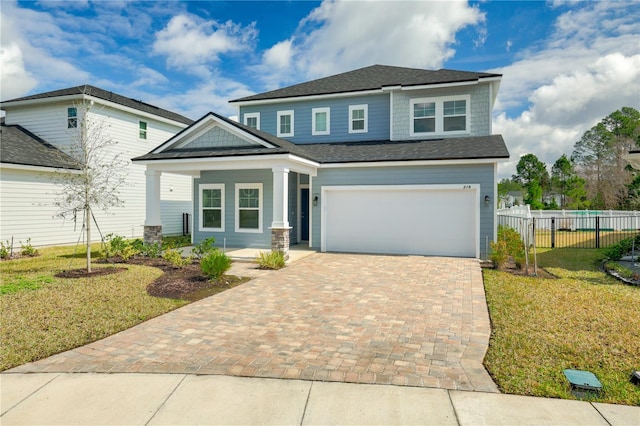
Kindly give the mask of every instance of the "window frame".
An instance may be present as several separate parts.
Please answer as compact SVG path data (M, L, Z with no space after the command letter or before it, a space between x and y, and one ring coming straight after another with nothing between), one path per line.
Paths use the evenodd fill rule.
M321 107L319 108L312 108L312 136L321 135L330 135L330 107ZM316 129L317 120L316 119L316 114L326 113L326 129L320 131Z
M140 120L139 119L139 124L138 135L139 139L143 140L147 140L148 138L148 122ZM144 125L144 130L142 127L143 123Z
M235 183L235 232L240 233L263 233L263 214L264 206L263 202L264 196L262 183ZM240 228L240 209L239 202L241 189L259 189L258 204L258 208L243 208L243 210L258 210L258 229L246 228Z
M251 113L244 113L243 118L243 124L250 127L248 123L248 119L251 118L256 118L256 125L255 129L260 131L260 112L253 112Z
M78 128L78 108L75 106L70 106L68 107L67 108L67 129L73 129ZM72 117L70 113L73 109L74 114ZM73 125L70 124L73 123Z
M199 184L199 231L204 232L225 232L225 184L214 184L208 183L206 184ZM221 227L217 228L204 227L204 212L205 208L203 206L203 191L209 189L219 189L221 192L221 206L218 208L206 208L209 210L221 210Z
M348 123L349 121L349 126L348 133L352 134L363 133L368 133L368 104L361 104L359 105L349 105L348 110L349 118ZM352 112L358 110L364 110L364 119L356 119L359 120L364 120L364 129L353 129L353 124L355 120L353 118Z
M410 100L409 117L410 132L410 136L431 136L454 135L465 135L470 133L471 114L470 107L470 95L454 95L456 96L411 98ZM461 101L465 100L465 130L444 131L444 118L448 116L444 116L444 103L450 101ZM416 104L421 104L424 103L435 103L435 132L414 132L416 116L414 118L414 108Z
M276 136L281 137L293 137L295 133L294 126L294 110L284 110L280 111L277 111ZM281 132L281 116L290 116L290 133Z

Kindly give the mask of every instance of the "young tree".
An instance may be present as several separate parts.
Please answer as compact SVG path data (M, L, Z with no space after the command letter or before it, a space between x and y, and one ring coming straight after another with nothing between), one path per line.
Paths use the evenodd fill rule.
M77 217L78 213L83 214L83 227L86 237L86 247L87 251L86 262L87 273L91 273L91 223L94 217L93 211L99 209L106 212L110 208L123 206L124 202L119 197L119 190L125 184L126 170L129 161L121 157L114 148L117 143L107 133L107 119L98 114L99 110L95 111L93 102L85 101L73 105L75 115L73 119L68 118L67 123L69 138L69 144L63 148L67 153L76 160L79 173L60 173L56 178L62 189L55 193L56 199L55 204L58 208L58 216L64 218Z

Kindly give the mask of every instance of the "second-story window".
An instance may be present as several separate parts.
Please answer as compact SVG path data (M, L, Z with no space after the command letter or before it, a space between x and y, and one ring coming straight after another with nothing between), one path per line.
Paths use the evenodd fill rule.
M330 108L326 107L327 108L312 108L312 135L326 135L330 134Z
M410 109L411 125L410 132L411 136L451 134L465 134L469 132L470 104L470 97L467 95L431 98L417 98L410 101Z
M77 118L77 108L75 107L71 107L67 108L67 128L77 128L78 123Z
M287 111L277 111L277 137L290 137L294 136L294 110L289 110Z
M366 133L368 130L368 105L349 105L349 133Z
M251 127L258 130L260 129L260 113L245 113L244 116L244 124L249 127Z
M142 139L147 139L147 123L143 121L139 121L139 138Z

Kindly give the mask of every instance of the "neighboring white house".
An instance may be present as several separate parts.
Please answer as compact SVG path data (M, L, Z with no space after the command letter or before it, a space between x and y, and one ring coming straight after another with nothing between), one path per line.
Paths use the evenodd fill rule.
M23 97L2 102L1 108L6 114L2 128L0 143L0 238L2 242L13 240L15 247L29 238L34 246L75 243L81 238L82 216L75 221L54 218L57 210L53 204L58 187L55 173L73 173L67 154L70 137L69 128L77 125L79 104L93 102L88 114L90 119L105 121L103 135L117 142L115 148L123 158L130 159L148 152L191 124L192 120L178 114L129 98L88 85ZM145 218L145 166L133 164L126 166L127 184L119 194L125 205L106 212L94 211L102 235L113 233L128 237L142 237ZM164 235L181 234L183 230L182 214L192 212L192 181L190 177L163 173L160 212ZM94 230L93 237L100 240L100 234Z

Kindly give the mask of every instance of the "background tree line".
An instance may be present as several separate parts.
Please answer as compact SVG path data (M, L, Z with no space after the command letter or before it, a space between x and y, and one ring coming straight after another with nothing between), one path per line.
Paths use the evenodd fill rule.
M604 118L592 128L584 133L580 140L575 143L573 151L570 157L564 154L554 163L549 174L546 165L533 154L527 154L522 156L511 179L503 179L498 185L499 198L504 198L509 192L518 191L523 194L524 203L529 204L532 209L607 209L630 210L640 209L640 171L633 169L623 157L633 149L640 149L640 112L630 107L623 107Z

